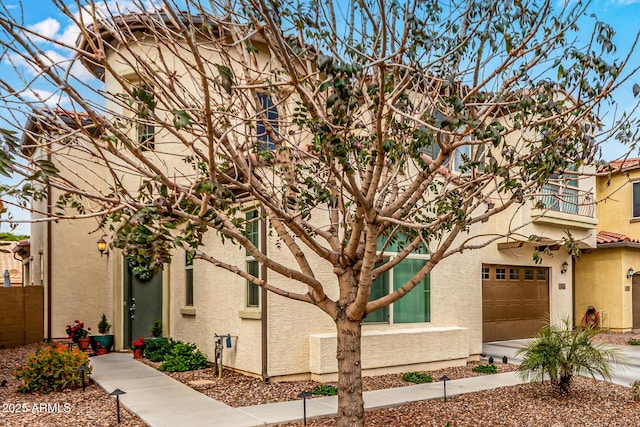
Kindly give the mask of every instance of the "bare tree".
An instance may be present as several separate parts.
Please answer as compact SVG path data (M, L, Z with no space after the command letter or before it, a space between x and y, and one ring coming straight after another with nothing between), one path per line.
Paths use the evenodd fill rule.
M462 237L476 224L519 204L530 203L551 174L580 170L597 157L600 107L612 104L612 93L631 73L625 69L631 53L614 60L613 29L595 20L591 37L580 45L576 33L587 25L584 3L568 2L563 8L552 2L417 1L287 2L256 0L157 2L157 9L145 9L141 1L132 11L96 1L72 10L61 0L52 2L77 25L77 44L49 38L18 21L5 9L0 18L2 59L15 65L15 76L0 76L3 115L26 134L21 148L10 130L3 133L6 150L0 153L0 173L23 176L19 185L1 187L1 194L40 199L47 187L63 193L54 210L58 218L97 217L113 234L113 242L137 268L153 272L171 259L172 249L179 246L213 265L232 272L278 295L315 305L336 322L340 426L364 425L360 359L362 318L408 295L442 259L463 250L481 248L497 236ZM308 291L297 293L213 256L202 244L203 235L211 232L242 247L267 270L305 285ZM265 254L247 236L248 221L241 208L255 205L296 265L289 265ZM370 298L373 281L422 247L431 255L403 286L377 299ZM320 258L335 275L340 297L333 299L310 265L310 256ZM84 83L76 72L82 64L106 84ZM55 58L45 47L67 48L74 59ZM398 243L401 249L393 259L382 258L383 247ZM628 120L619 136L628 143L637 140Z

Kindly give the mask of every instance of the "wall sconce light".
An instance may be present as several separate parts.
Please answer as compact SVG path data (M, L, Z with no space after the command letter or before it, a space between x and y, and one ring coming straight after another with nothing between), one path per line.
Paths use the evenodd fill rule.
M101 258L103 254L109 255L109 252L107 248L107 243L104 238L104 236L103 236L96 242L98 250L99 250L101 256Z
M631 278L634 274L634 272L633 268L630 267L627 272L627 278Z
M561 270L561 274L565 274L567 272L569 264L565 261L562 265Z

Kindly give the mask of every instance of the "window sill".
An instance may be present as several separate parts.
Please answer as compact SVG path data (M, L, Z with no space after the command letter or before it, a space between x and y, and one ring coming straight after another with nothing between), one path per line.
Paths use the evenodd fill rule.
M635 223L640 222L640 217L634 217L636 218L631 218L630 221L630 223Z
M245 319L260 320L261 318L261 310L258 308L248 308L244 310L239 310L238 315L241 319Z
M179 309L181 315L190 316L195 316L196 314L196 308L193 306L184 306Z

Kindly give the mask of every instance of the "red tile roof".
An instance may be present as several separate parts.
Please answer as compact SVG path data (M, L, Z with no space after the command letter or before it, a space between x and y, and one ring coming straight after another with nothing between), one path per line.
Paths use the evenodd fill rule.
M626 242L635 243L640 243L640 239L632 238L623 234L605 231L599 231L596 238L598 244L623 243L628 243Z
M609 166L610 166L612 170L616 171L620 170L633 169L640 167L640 158L629 158L624 160L618 160L609 162Z

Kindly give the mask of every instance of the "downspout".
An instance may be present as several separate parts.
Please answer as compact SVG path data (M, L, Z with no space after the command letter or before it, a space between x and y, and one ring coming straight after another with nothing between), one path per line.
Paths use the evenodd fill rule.
M268 291L262 286L260 299L261 305L261 337L262 371L262 380L267 383L269 382L268 367L268 351L267 332L268 334L267 321L268 317L267 312L268 308L267 299ZM267 223L265 219L261 219L260 230L260 249L261 253L266 255L267 251L267 232L266 227ZM267 270L266 265L262 262L260 276L263 280L267 280ZM261 208L261 217L265 218L265 212L264 208Z
M51 341L52 335L52 224L50 220L46 221L47 231L46 259L47 265L46 272L47 284L47 341ZM52 194L51 185L47 184L47 217L51 219L52 209ZM47 154L47 161L51 163L51 153L50 150Z
M572 254L571 259L572 260L571 267L571 274L572 278L571 282L572 292L572 314L571 318L573 321L572 327L575 328L576 326L576 290L575 286L576 282L575 278L576 270L576 259Z

